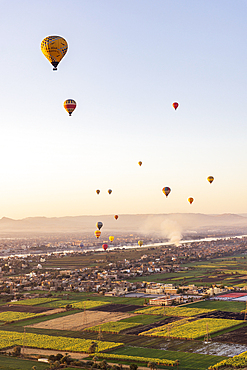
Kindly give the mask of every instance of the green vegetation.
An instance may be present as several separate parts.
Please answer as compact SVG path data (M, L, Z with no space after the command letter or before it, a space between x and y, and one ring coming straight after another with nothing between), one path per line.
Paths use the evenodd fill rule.
M239 324L244 323L244 321L239 320L217 319L206 318L200 319L195 321L183 323L181 319L178 326L177 323L164 325L148 331L140 333L139 335L155 336L159 336L175 338L194 339L199 338L206 335L208 328L208 333L214 333L227 328L235 326Z
M129 347L123 347L118 349L110 351L110 353L122 355L139 356L144 357L148 357L153 359L155 358L164 359L162 358L168 359L174 361L179 360L180 363L179 368L183 370L206 370L209 366L213 365L217 362L222 360L227 359L227 357L221 356L215 356L198 354L181 352L160 350L149 348L147 352L147 348Z
M74 310L72 311L63 312L59 313L50 315L36 316L34 318L30 318L30 320L20 321L21 322L16 322L7 326L11 327L11 325L23 327L23 326L32 325L37 323L46 321L61 317L71 315L82 311L76 310ZM9 330L9 329L10 328L6 329Z
M76 338L69 338L57 336L56 337L45 335L36 334L28 333L24 333L5 331L0 331L0 348L2 348L19 345L20 347L25 341L25 346L30 347L42 348L47 349L52 349L60 351L64 350L65 351L83 352L87 352L92 342L91 340L82 339ZM118 343L102 341L95 341L93 342L97 342L98 347L98 351L102 351L122 345L122 343Z
M18 358L19 359L0 355L0 369L9 370L31 370L33 366L36 366L36 370L42 370L47 369L47 366L48 364L37 362L38 361L25 360Z
M99 332L99 328L102 332L114 333L118 333L124 330L141 325L138 323L134 323L122 322L119 321L115 322L109 322L91 327L86 329L88 331L95 331Z
M97 357L102 358L114 359L121 360L133 361L142 362L146 363L152 361L156 362L159 366L160 365L174 366L176 361L172 360L156 358L149 358L145 356L144 357L136 356L113 354L107 354L103 353L105 354L97 354Z
M242 301L223 301L211 300L207 300L205 301L201 301L193 303L186 305L187 308L192 308L213 309L221 311L234 312L239 312L243 311L246 307L246 303Z
M10 303L12 304L19 305L31 305L29 306L40 305L45 304L45 303L57 300L58 299L54 298L50 297L52 298L39 298L27 299L15 302Z
M57 308L64 307L66 307L68 304L72 306L72 308L85 309L90 309L99 306L100 306L111 303L108 301L103 301L85 300L81 301L71 300L72 301L64 300L56 301L49 302L46 306Z
M136 310L135 313L146 314L165 314L170 316L174 316L189 317L214 311L213 309L195 308L194 307L188 308L188 306L178 307L170 307L172 306L167 307L153 306L154 307L145 308L140 310Z
M143 314L145 315L138 314L137 315L124 319L123 319L118 322L140 323L139 324L145 325L154 323L159 321L164 320L164 315L151 315ZM166 317L167 319L167 316Z
M8 322L9 321L16 321L25 319L35 317L41 315L39 314L32 313L18 312L7 311L3 312L0 312L0 321Z

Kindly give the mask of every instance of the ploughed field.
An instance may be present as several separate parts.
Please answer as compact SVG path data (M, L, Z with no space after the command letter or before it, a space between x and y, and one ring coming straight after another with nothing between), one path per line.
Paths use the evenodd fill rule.
M51 308L37 306L33 306L15 305L2 305L4 306L0 306L0 312L16 312L35 313L41 313L51 311L53 310L52 306Z
M120 312L128 312L136 310L143 308L143 306L136 305L116 304L105 304L104 306L92 308L91 310L107 312L115 312L113 311Z

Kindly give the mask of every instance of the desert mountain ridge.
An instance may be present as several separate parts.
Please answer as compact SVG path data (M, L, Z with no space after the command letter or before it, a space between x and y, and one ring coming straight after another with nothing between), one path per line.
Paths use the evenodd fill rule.
M110 231L129 232L154 233L169 229L177 229L184 233L190 231L215 230L213 229L224 230L228 229L231 230L235 228L247 231L247 214L232 214L228 213L222 214L181 213L180 213L173 213L169 214L120 214L118 220L114 220L114 215L73 216L55 217L29 217L21 219L13 219L6 217L0 218L0 233L21 232L52 233L89 232L96 230L96 221L102 221L104 225L104 230Z

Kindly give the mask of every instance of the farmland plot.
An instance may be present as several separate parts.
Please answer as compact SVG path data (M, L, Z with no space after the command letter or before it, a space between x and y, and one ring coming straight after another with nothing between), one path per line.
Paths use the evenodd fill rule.
M204 318L206 319L201 319L191 322L186 322L186 319L177 322L177 323L181 322L181 325L172 326L173 324L169 325L165 325L161 327L156 328L146 332L141 333L138 335L157 336L176 338L195 339L206 335L208 327L208 333L214 333L221 330L234 326L238 325L245 321L239 320L234 320L216 319Z
M215 311L211 309L197 308L191 308L193 307L188 308L183 306L184 307L170 307L172 306L167 307L161 306L163 307L158 306L160 307L152 307L139 310L135 311L135 313L142 314L150 314L159 315L161 314L170 316L174 316L189 317L207 313Z
M109 322L109 320L116 321L133 316L133 314L117 312L110 313L110 317L108 312L94 311L84 311L86 312L81 312L67 316L62 317L54 319L48 321L44 321L36 324L30 325L30 327L41 328L45 329L66 330L76 331L85 329L100 324Z

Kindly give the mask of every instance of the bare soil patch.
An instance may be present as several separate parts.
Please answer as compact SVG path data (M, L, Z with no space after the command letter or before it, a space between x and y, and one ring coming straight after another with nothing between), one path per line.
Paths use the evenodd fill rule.
M0 312L5 312L9 311L16 312L22 312L35 313L39 313L51 311L53 310L53 308L39 307L32 306L16 305L10 305L12 304L8 305L0 306Z
M56 330L67 330L76 331L83 330L90 327L111 321L118 321L129 317L136 316L133 314L117 312L112 312L110 315L109 312L104 312L87 310L84 312L80 312L73 315L66 316L34 324L28 326L30 327L47 329Z
M143 308L143 306L135 305L117 304L107 304L100 307L91 308L90 311L95 311L112 312L126 312L133 311L138 309Z
M162 326L178 320L182 318L179 317L170 317L155 323L145 325L141 325L140 323L140 326L129 329L124 330L123 333L125 334L138 335L138 334L148 330Z
M197 316L197 318L209 318L226 319L241 320L245 320L244 319L245 314L243 313L232 312L222 311L213 311L215 312L211 312Z
M235 343L240 344L247 345L247 326L227 333L217 336L217 341L222 342Z

